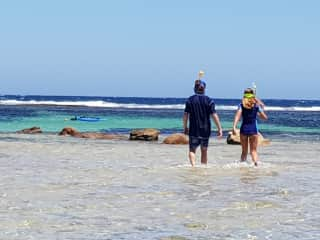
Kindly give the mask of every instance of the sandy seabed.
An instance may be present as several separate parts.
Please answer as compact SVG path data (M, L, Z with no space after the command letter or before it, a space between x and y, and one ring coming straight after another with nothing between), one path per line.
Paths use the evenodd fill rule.
M198 159L196 168L191 168L187 158L187 145L166 145L159 142L143 142L80 139L50 135L34 135L0 134L0 227L0 239L163 239L320 239L319 169L320 165L319 158L320 146L318 142L303 141L295 142L272 142L270 146L259 148L261 162L257 168L251 162L239 164L240 146L227 145L224 140L211 139L209 147L209 165L201 166Z

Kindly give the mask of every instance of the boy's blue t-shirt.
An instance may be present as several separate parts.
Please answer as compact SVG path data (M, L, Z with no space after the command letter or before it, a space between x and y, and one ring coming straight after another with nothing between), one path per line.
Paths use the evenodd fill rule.
M209 138L211 133L211 125L210 116L214 113L216 113L214 101L209 97L205 95L201 94L196 94L189 97L186 102L184 111L188 113L189 115L189 136L198 137Z

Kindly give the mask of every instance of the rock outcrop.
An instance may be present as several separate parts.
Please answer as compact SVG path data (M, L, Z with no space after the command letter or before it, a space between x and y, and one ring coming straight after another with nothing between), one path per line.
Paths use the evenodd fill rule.
M156 129L152 129L150 128L148 129L134 129L130 132L130 136L129 139L131 140L135 140L152 141L157 141L160 133L160 131Z
M65 136L69 136L81 138L100 139L108 139L110 140L115 139L128 139L123 136L114 134L108 134L104 133L90 132L82 133L73 128L69 127L65 127L60 131L58 135Z
M60 131L58 135L63 136L69 136L67 135L71 136L76 137L81 137L82 134L75 129L71 127L66 127L64 128Z
M189 143L189 139L187 135L180 133L174 133L176 134L172 134L165 138L163 141L164 144L187 144Z
M38 127L34 126L34 127L29 128L18 131L16 133L31 134L35 134L42 133L42 129L41 131L40 127Z

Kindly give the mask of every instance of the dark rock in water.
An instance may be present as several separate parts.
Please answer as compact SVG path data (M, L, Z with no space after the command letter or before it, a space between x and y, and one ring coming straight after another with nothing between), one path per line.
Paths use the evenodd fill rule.
M154 141L158 140L158 137L160 133L160 131L156 129L135 129L130 132L130 136L129 139L132 140L137 140L150 141Z
M228 132L227 140L227 144L240 145L240 133L238 132L235 133L237 134L233 134L233 132L231 131Z
M79 132L75 129L71 127L65 127L60 131L58 135L65 136L69 136L81 138L100 139L107 139L111 140L116 139L128 139L124 136L114 134L110 134L93 132L89 132L83 133Z
M64 135L62 136L68 135L76 137L78 136L81 137L81 133L79 132L75 129L71 127L66 127L64 128L60 131L58 135Z
M29 128L18 131L17 132L17 133L30 134L35 134L42 133L42 129L41 131L40 127L34 127L36 126Z
M187 144L189 143L189 139L187 135L180 133L174 133L176 134L172 134L165 138L163 141L164 144Z
M234 135L233 131L229 131L228 133L227 140L227 144L232 144L237 145L241 144L240 141L240 131L238 128L236 132ZM261 133L258 133L259 136L258 141L258 145L265 146L270 144L270 140L269 139L265 139Z

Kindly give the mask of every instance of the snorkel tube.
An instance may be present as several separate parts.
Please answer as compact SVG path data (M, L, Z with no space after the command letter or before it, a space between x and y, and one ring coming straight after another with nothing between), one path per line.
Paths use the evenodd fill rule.
M255 95L257 95L257 87L255 83L256 82L252 82L252 88L254 92Z
M265 106L263 102L258 98L257 97L257 87L255 83L256 82L252 82L252 88L254 92L256 103L257 104L258 104L263 110Z
M204 76L204 73L201 69L198 74L198 78L199 79L195 80L194 87L194 92L197 94L204 94L206 86L206 83L200 79Z
M204 75L204 71L200 70L198 74L198 79L201 80L201 79Z

